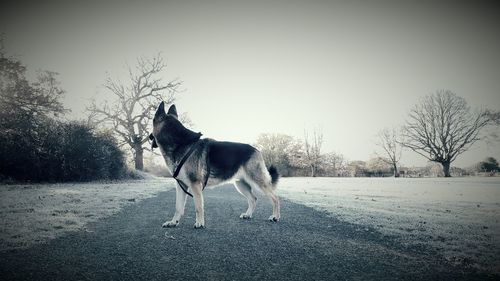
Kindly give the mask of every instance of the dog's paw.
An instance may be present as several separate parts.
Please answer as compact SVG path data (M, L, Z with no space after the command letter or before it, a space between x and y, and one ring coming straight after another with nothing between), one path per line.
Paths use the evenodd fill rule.
M205 228L204 224L197 222L194 224L194 228L197 229Z
M252 217L252 216L245 213L243 213L240 215L240 219L251 219Z
M271 215L268 219L269 221L274 222L278 222L279 221L279 217L277 217L273 215Z
M168 221L163 224L162 227L165 228L176 227L179 223L179 221L177 220L174 221L173 219L172 221Z

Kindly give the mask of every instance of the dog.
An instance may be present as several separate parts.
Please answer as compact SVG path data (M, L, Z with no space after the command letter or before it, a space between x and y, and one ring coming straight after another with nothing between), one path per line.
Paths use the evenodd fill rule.
M177 226L184 212L186 200L188 195L192 196L195 204L196 217L194 228L205 228L204 209L204 200L202 192L205 186L211 187L225 183L232 182L239 193L247 199L248 207L246 211L240 215L240 219L251 219L256 207L256 198L255 191L260 190L272 201L273 211L268 220L275 222L280 221L280 204L279 199L275 192L279 177L277 169L272 165L267 169L260 151L250 145L241 143L218 141L208 138L201 138L202 134L194 132L185 127L179 120L175 105L171 105L166 113L163 102L161 102L155 114L153 121L153 131L149 136L152 142L152 148L158 147L170 172L177 181L176 192L176 205L174 217L161 226L166 227L173 227Z

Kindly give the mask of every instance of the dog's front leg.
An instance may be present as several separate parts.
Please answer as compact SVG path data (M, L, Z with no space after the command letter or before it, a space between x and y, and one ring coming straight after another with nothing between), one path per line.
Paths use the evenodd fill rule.
M194 226L194 228L204 228L205 224L204 215L204 201L202 191L202 185L198 183L192 183L192 190L195 207L196 213L196 220Z
M187 195L177 183L176 190L176 210L174 215L171 221L168 221L163 224L162 227L174 227L178 225L180 219L184 213L187 196Z

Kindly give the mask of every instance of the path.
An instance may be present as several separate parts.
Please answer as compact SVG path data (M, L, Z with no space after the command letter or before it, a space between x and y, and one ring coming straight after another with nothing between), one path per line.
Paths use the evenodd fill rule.
M194 210L192 200L188 199L185 216L177 228L163 229L161 225L174 211L175 191L169 191L126 208L118 214L95 223L89 227L91 232L81 231L26 250L17 250L1 253L0 275L3 280L206 280L430 280L484 280L493 277L481 275L468 269L455 268L444 262L439 255L424 248L409 248L397 243L393 238L382 235L372 229L339 221L326 213L284 200L282 204L282 221L276 224L265 221L272 208L265 198L259 197L257 210L252 220L239 220L239 214L246 209L246 200L233 189L224 187L205 191L206 229L193 230Z

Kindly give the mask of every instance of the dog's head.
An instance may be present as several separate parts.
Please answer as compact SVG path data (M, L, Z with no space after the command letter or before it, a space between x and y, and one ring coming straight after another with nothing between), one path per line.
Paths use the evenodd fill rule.
M196 141L201 138L202 133L196 133L184 127L178 119L177 111L175 105L170 106L166 113L164 107L164 102L161 102L157 110L153 119L153 133L149 137L152 142L152 149L159 146L166 151L175 150L178 146L188 144Z

